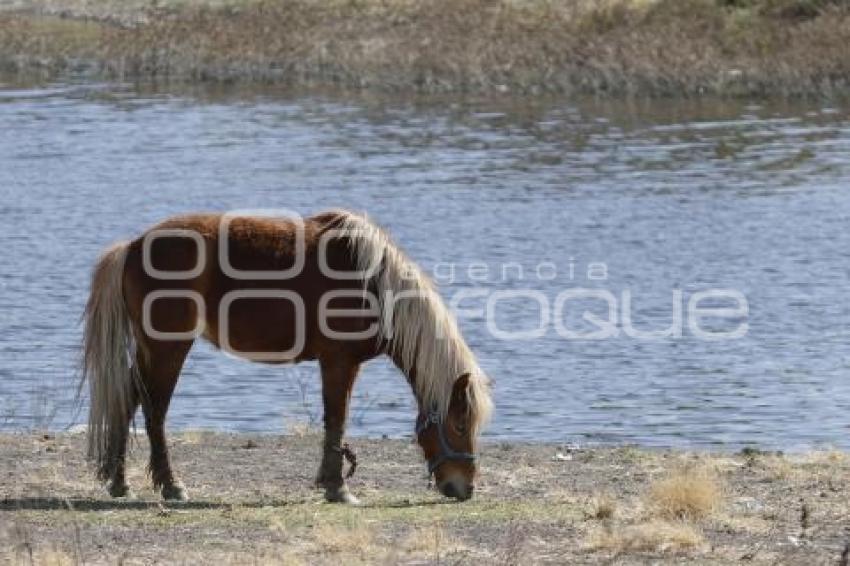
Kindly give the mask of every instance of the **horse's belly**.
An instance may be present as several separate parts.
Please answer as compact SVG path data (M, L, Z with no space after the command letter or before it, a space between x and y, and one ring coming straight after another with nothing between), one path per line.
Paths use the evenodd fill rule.
M224 309L219 305L217 312L208 314L204 335L205 338L226 353L252 361L270 363L290 363L312 358L307 337L308 333L306 317L304 311L283 299L273 299L241 298L226 304Z

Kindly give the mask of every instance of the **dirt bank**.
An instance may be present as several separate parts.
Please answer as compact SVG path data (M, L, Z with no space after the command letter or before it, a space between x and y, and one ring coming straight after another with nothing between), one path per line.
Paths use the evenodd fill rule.
M86 0L0 0L0 66L7 71L45 77L66 73L134 79L284 82L294 84L331 83L348 87L405 91L572 93L692 96L706 94L734 95L841 96L850 92L850 61L845 50L850 41L850 4L842 0L409 0Z
M731 455L638 450L632 447L581 449L549 445L487 444L482 453L483 472L474 500L461 504L448 502L428 488L416 447L404 441L354 439L361 464L351 484L366 506L353 508L325 504L311 484L318 459L317 435L266 436L184 433L173 438L173 457L193 500L186 504L161 504L144 479L145 440L141 436L134 450L129 476L138 498L132 501L110 500L84 467L82 435L47 436L28 434L0 436L0 558L15 563L198 563L375 563L532 563L682 563L693 559L705 564L838 563L850 539L850 456L835 452L791 456L755 452Z

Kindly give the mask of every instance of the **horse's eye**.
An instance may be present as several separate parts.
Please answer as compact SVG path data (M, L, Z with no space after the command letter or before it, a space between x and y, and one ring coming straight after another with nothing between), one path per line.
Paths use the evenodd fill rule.
M454 428L456 432L460 435L462 435L466 433L468 425L466 419L460 419L454 423Z

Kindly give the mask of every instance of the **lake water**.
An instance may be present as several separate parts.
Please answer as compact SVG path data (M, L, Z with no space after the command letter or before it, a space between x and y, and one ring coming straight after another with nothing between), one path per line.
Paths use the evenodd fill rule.
M90 267L101 249L114 240L134 236L165 216L188 211L281 207L309 213L336 206L364 210L389 229L409 254L437 278L447 300L466 290L461 323L469 342L494 380L497 413L487 435L494 439L734 448L749 444L795 451L822 446L850 447L850 230L850 112L839 104L723 101L621 102L553 99L411 98L277 90L199 89L137 89L127 85L71 84L25 87L0 83L0 416L3 429L62 428L84 420L74 406L79 318L87 295ZM239 362L198 344L187 361L169 417L170 427L275 432L320 416L316 365L281 368ZM617 299L617 320L622 327L623 291L631 292L631 323L642 331L670 326L676 289L685 304L697 291L732 289L746 297L749 314L725 321L705 320L705 328L727 331L747 322L747 333L739 339L704 340L683 321L683 334L649 341L624 334L598 341L562 337L564 329L585 332L596 327L582 318L583 307L603 317L609 310L600 300L568 301L557 310L558 296L576 287L608 292ZM415 411L407 384L385 360L368 364L356 388L350 430L354 435L410 435ZM539 327L534 338L501 335Z

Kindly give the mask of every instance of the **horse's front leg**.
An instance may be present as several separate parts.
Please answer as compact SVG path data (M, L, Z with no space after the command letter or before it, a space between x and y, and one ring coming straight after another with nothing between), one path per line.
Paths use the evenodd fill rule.
M327 501L354 504L360 503L349 491L342 476L343 460L342 442L352 388L359 370L359 363L341 359L326 360L322 359L320 363L322 378L322 393L324 409L324 423L325 431L322 460L317 478L317 485L325 488L325 497Z

